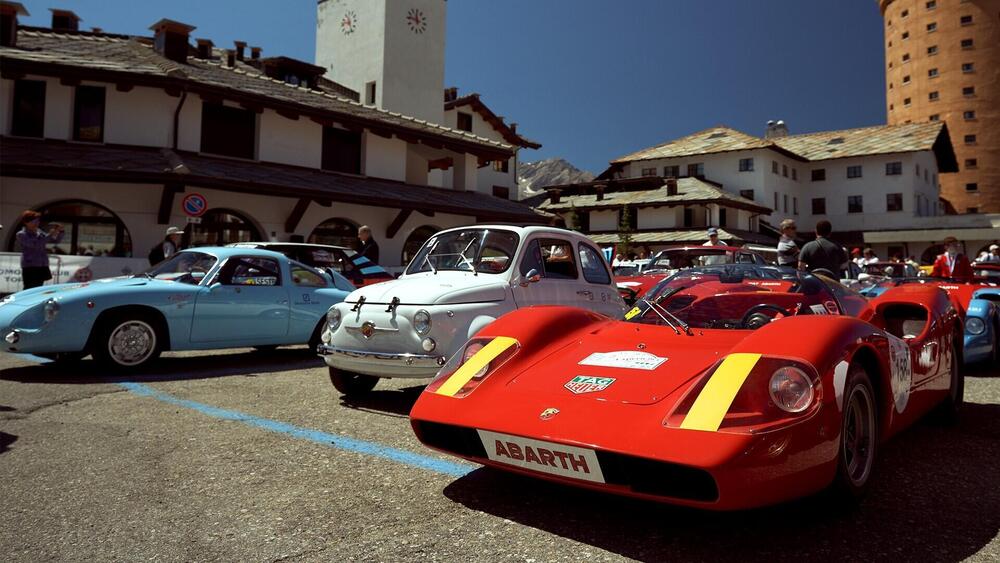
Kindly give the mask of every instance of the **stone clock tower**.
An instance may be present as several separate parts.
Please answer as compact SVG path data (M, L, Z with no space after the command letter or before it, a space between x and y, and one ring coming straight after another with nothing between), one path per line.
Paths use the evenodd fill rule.
M317 12L316 64L327 69L325 76L360 93L361 102L439 124L443 122L444 61L446 0L318 0Z

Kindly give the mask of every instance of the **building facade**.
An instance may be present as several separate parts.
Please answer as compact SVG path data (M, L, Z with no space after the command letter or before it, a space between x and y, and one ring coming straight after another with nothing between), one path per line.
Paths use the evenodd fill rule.
M883 17L885 34L886 106L889 125L935 121L946 122L951 133L959 171L942 177L940 193L951 213L1000 213L1000 0L879 0L879 6Z

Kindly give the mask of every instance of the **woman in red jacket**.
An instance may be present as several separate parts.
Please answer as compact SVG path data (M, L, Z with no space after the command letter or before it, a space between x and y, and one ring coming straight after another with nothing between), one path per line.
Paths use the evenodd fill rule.
M970 281L973 276L973 271L970 263L967 257L963 254L959 252L959 245L958 240L954 237L947 237L943 242L946 252L938 256L933 265L931 273L931 277L952 278L958 281Z

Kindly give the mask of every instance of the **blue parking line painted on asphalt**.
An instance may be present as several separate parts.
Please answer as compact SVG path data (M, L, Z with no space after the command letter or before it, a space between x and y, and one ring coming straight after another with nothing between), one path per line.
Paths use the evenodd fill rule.
M194 410L211 417L239 422L268 431L285 434L301 439L342 450L390 460L410 466L456 477L461 477L471 472L474 467L450 462L386 446L376 443L332 434L260 417L236 411L224 409L193 401L178 398L143 384L134 382L122 382L120 386L137 395L151 398L170 404Z

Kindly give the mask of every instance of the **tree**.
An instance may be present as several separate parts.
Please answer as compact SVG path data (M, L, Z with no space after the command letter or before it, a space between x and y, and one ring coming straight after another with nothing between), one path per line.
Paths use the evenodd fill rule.
M616 251L624 257L628 257L632 243L632 236L633 231L631 222L632 212L628 205L624 205L621 210L618 228L619 249Z
M579 232L582 232L582 227L579 214L575 207L575 204L571 202L569 210L566 215L565 220L568 229Z

